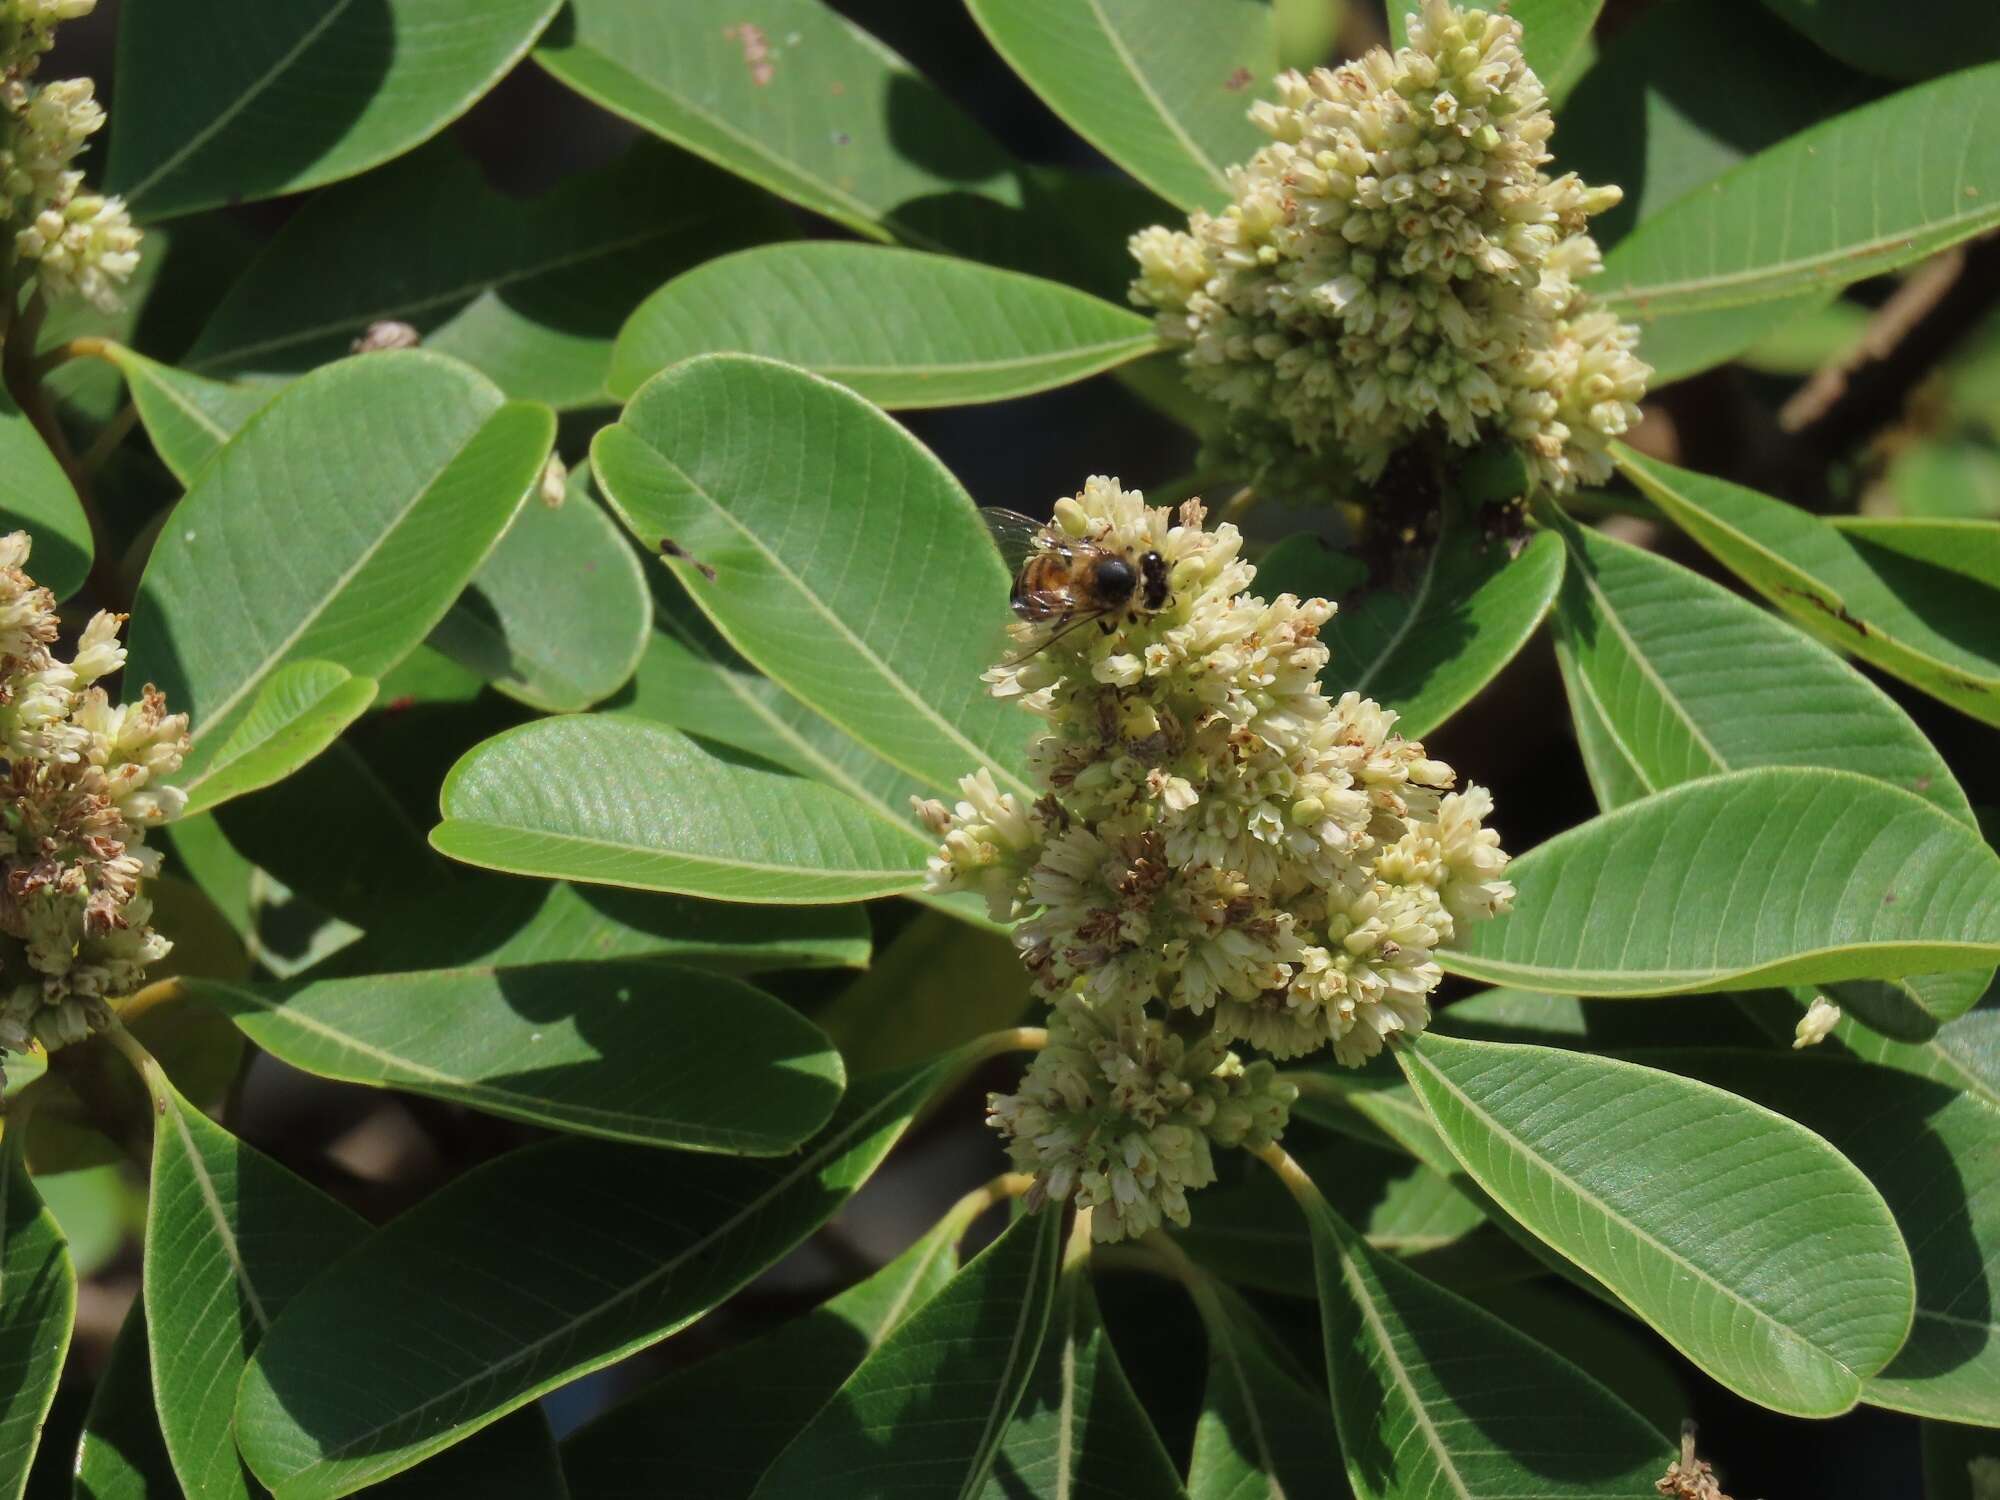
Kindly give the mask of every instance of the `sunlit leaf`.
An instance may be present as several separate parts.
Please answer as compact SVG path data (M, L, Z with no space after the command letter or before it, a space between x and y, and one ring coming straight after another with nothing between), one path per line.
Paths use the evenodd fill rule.
M581 716L532 722L475 746L452 770L440 795L444 820L431 832L432 845L451 858L501 871L749 902L848 902L919 886L929 848L914 822L900 835L838 790L798 778L750 758L722 755L662 726L614 717Z
M183 486L190 484L196 472L275 394L275 388L235 384L159 363L115 342L106 344L107 355L125 376L132 401L160 459Z
M1716 1088L1661 1071L1579 1052L1428 1036L1396 1053L1407 1077L1465 1170L1516 1220L1596 1279L1712 1377L1749 1399L1796 1415L1828 1417L1854 1405L1865 1379L1888 1363L1909 1331L1915 1288L1908 1253L1886 1206L1855 1167L1811 1132Z
M1277 64L1277 35L1270 5L1254 0L1090 0L968 0L971 13L1001 56L1067 124L1133 176L1182 209L1219 208L1230 200L1227 168L1247 160L1268 139L1247 120L1249 103L1268 92Z
M879 410L837 385L773 361L730 355L693 359L653 378L593 444L593 464L607 501L651 552L670 540L682 555L670 564L687 591L736 650L808 706L938 794L956 795L958 780L984 763L995 767L1002 785L1031 796L1022 767L1026 740L1018 710L990 698L979 676L993 661L1006 613L1007 574L970 499L935 458ZM937 629L937 610L945 599L959 628Z
M1066 286L945 256L853 243L816 242L764 247L706 262L669 282L637 307L618 336L609 379L613 394L628 399L651 375L685 358L707 353L746 352L784 360L843 384L885 408L927 407L1002 400L1074 382L1152 352L1159 346L1148 320Z
M770 996L737 980L652 962L595 961L389 973L274 986L196 982L195 993L223 1007L258 1047L304 1071L339 1080L420 1094L573 1133L677 1148L775 1156L795 1149L826 1124L846 1079L839 1056L816 1027Z
M134 0L120 15L118 56L119 105L111 135L106 189L123 195L143 219L161 219L216 205L286 193L356 174L420 144L464 112L525 54L557 8L557 0L335 0L324 6L275 10L254 0Z
M1682 470L1619 448L1615 454L1621 470L1672 519L1735 573L1813 634L1988 724L2000 725L2000 523L1969 521L1879 521L1851 518L1840 526L1728 481Z
M1736 771L1683 784L1572 828L1517 859L1508 870L1518 892L1513 914L1480 926L1438 957L1450 970L1493 983L1572 994L1640 996L1911 975L1990 967L2000 956L2000 860L1970 828L1916 795L1849 772L1797 767Z

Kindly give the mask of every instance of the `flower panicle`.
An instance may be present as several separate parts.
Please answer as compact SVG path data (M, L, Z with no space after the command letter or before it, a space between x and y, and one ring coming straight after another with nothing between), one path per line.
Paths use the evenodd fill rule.
M88 621L67 661L54 651L59 631L54 597L27 574L30 538L20 531L0 538L0 755L5 759L5 808L0 823L0 1051L59 1046L79 1040L105 1023L107 999L137 989L148 965L165 956L172 945L150 926L151 907L140 886L159 869L160 852L147 844L148 831L179 815L186 796L170 782L189 746L187 717L168 713L164 695L148 684L134 703L114 704L99 681L124 667L121 616L101 611Z
M1181 347L1190 386L1229 409L1232 459L1295 480L1307 469L1297 456L1340 457L1369 480L1407 443L1433 430L1459 446L1498 436L1516 442L1535 477L1555 491L1602 481L1609 474L1608 443L1634 425L1650 372L1636 355L1637 330L1594 304L1582 285L1602 267L1587 221L1620 201L1620 190L1546 172L1553 123L1544 89L1521 55L1519 23L1503 15L1425 0L1400 51L1376 50L1339 68L1281 74L1250 116L1271 141L1229 174L1234 202L1220 214L1193 213L1185 231L1155 225L1132 236L1134 303L1154 309L1162 336Z
M1230 1048L1244 1045L1278 1061L1330 1050L1343 1065L1374 1057L1392 1035L1422 1031L1442 972L1435 955L1472 924L1504 913L1513 899L1487 793L1395 732L1395 714L1353 692L1329 700L1318 681L1330 653L1318 634L1335 610L1324 600L1259 599L1234 526L1209 527L1199 502L1170 513L1102 476L1056 507L1055 529L1131 557L1158 552L1171 580L1165 605L1106 618L1103 629L1064 630L1064 620L1016 623L1017 653L984 674L990 690L1040 719L1028 756L1039 798L1003 790L985 769L964 777L957 806L920 800L918 814L942 842L929 867L932 890L977 892L1013 935L1036 992L1054 1008L1050 1043L1015 1094L995 1096L990 1117L1045 1198L1078 1197L1108 1239L1187 1219L1186 1194L1213 1179L1211 1145L1264 1144L1282 1133L1291 1094L1266 1061L1245 1063Z

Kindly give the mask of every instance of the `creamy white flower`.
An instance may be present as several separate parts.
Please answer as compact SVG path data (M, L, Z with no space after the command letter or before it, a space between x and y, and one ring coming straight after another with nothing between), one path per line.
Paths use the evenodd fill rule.
M1635 357L1636 329L1591 306L1578 284L1601 268L1601 256L1583 226L1621 194L1546 173L1553 122L1541 84L1520 54L1520 25L1506 16L1425 0L1399 53L1377 50L1338 69L1282 73L1250 117L1272 140L1229 176L1235 201L1222 214L1194 213L1185 232L1154 226L1132 237L1134 302L1156 309L1161 336L1181 346L1191 387L1234 412L1227 446L1236 460L1310 486L1314 477L1301 454L1341 459L1369 479L1410 440L1432 430L1463 446L1500 433L1515 439L1538 479L1557 490L1607 477L1606 443L1633 425L1650 371Z
M1795 1050L1817 1045L1826 1039L1842 1019L1842 1009L1823 994L1816 994L1797 1024L1792 1045Z

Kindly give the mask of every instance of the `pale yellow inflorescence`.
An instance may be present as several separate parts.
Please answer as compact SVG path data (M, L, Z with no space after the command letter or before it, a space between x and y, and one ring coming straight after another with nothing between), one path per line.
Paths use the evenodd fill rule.
M1250 116L1272 141L1229 175L1235 201L1222 214L1194 213L1185 232L1156 225L1133 236L1135 303L1157 309L1162 336L1182 348L1190 386L1231 410L1234 447L1254 465L1295 468L1300 452L1340 457L1368 479L1409 442L1434 430L1461 446L1499 435L1517 443L1537 481L1558 491L1608 478L1607 444L1635 424L1651 370L1636 356L1637 329L1594 303L1581 284L1602 268L1586 219L1618 203L1620 191L1546 173L1553 122L1543 88L1520 54L1520 24L1506 16L1429 0L1409 21L1407 46L1393 54L1379 48L1339 68L1278 75L1275 102L1258 102Z
M12 227L15 260L50 297L79 296L108 312L120 306L119 289L138 267L141 236L120 199L84 191L84 174L72 164L106 120L90 79L69 79L38 85L30 79L59 22L89 14L96 0L0 0L0 181L0 219Z
M179 768L188 743L186 715L168 715L164 697L149 684L135 702L116 705L96 682L124 666L118 615L100 611L87 623L68 662L54 655L58 624L54 597L26 575L30 538L18 532L0 538L0 755L5 761L4 805L0 813L0 1052L25 1050L34 1041L50 1049L81 1039L106 1019L105 1000L137 989L149 964L164 956L171 945L149 925L152 910L139 885L159 868L159 851L146 845L147 832L178 814L186 798L165 780Z
M1038 992L1055 1006L1050 1046L1035 1059L1019 1093L994 1098L991 1117L1042 1194L1093 1206L1097 1234L1112 1239L1186 1216L1185 1192L1212 1179L1210 1143L1261 1145L1282 1131L1292 1091L1264 1061L1244 1066L1226 1049L1241 1042L1279 1060L1330 1048L1341 1063L1364 1062L1393 1034L1423 1029L1441 972L1434 953L1471 923L1504 913L1513 897L1497 835L1482 826L1491 798L1394 732L1395 714L1352 692L1329 701L1318 682L1329 656L1317 633L1335 609L1324 600L1258 599L1233 525L1207 530L1198 502L1171 513L1099 476L1055 508L1057 532L1137 557L1157 550L1171 573L1166 607L1056 634L1061 624L1016 625L1020 653L985 674L992 691L1044 720L1029 753L1038 801L1001 788L986 769L964 778L957 807L923 801L918 811L944 841L929 869L933 891L978 891L996 919L1009 922Z

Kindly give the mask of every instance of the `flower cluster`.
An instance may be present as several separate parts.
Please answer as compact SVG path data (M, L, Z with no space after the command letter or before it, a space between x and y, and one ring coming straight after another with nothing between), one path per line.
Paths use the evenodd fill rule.
M41 288L51 296L79 295L107 312L119 307L118 288L138 266L140 237L120 199L84 191L83 173L71 165L106 120L89 79L69 79L38 86L28 80L51 41L56 23L90 13L96 0L0 0L0 153L0 218L14 226L14 257L34 272Z
M1634 354L1638 330L1593 304L1579 284L1602 267L1585 221L1620 201L1619 190L1546 174L1553 123L1542 87L1520 54L1520 24L1504 16L1427 0L1408 25L1409 45L1393 55L1380 49L1337 69L1279 75L1276 103L1259 102L1250 117L1273 140L1230 174L1235 202L1219 216L1196 211L1186 232L1155 226L1133 236L1135 303L1157 309L1162 336L1182 346L1190 385L1233 412L1231 447L1262 465L1282 463L1285 448L1337 455L1371 478L1410 440L1435 429L1460 446L1497 434L1517 442L1536 479L1556 491L1608 477L1607 443L1634 424L1650 371Z
M1334 608L1322 600L1256 599L1234 526L1206 530L1199 502L1171 514L1100 476L1057 505L1048 543L1082 543L1136 560L1158 553L1171 591L1158 611L1133 608L1077 629L1062 620L1014 626L1021 652L985 675L992 690L1045 720L1029 752L1039 800L1002 789L988 770L965 777L957 807L923 801L918 811L943 842L929 869L932 890L980 892L996 919L1016 921L1015 940L1038 992L1055 1007L1048 1048L1037 1056L1019 1093L993 1100L992 1119L1044 1194L1097 1208L1096 1231L1108 1239L1186 1217L1185 1192L1212 1179L1210 1143L1264 1145L1282 1130L1292 1091L1265 1062L1244 1066L1226 1048L1240 1042L1280 1060L1328 1048L1352 1065L1377 1054L1390 1034L1422 1030L1441 971L1433 955L1467 924L1505 912L1513 895L1483 789L1456 790L1453 770L1394 733L1395 715L1353 692L1329 702L1318 681L1330 653L1316 637Z
M148 964L163 956L171 945L148 926L151 909L138 887L158 869L159 853L145 844L147 830L175 816L185 799L163 779L178 769L187 746L187 716L167 714L164 697L149 684L137 702L115 706L96 682L124 666L118 615L100 612L87 623L69 662L54 655L58 624L53 596L28 578L29 537L18 532L0 538L0 751L7 769L0 829L0 1050L24 1050L36 1040L49 1049L79 1040L104 1019L104 999L136 989Z

